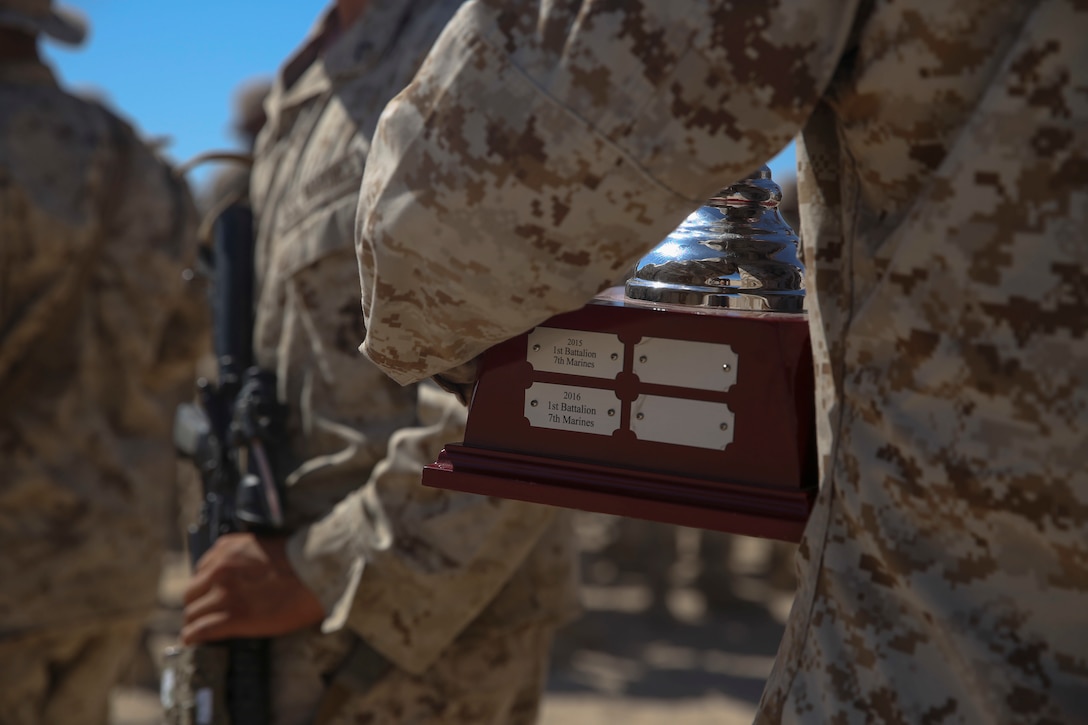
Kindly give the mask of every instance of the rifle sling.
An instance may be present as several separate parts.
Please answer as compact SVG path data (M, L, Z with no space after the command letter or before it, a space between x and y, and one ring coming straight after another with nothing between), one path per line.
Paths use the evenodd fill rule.
M338 668L319 703L313 725L326 725L335 719L352 696L367 694L373 687L392 671L393 667L391 662L361 638L357 638L348 655Z

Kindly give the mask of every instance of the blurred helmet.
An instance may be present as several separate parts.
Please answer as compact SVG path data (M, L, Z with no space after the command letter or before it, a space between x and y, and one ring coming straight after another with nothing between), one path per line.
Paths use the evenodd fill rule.
M254 138L263 126L266 120L263 102L271 90L271 81L262 78L245 81L236 89L233 100L232 126L235 133L244 139L250 140Z
M0 0L0 26L18 29L33 35L43 34L63 43L71 45L80 45L87 35L87 24L84 16L72 9L57 7L49 0Z
M779 210L787 224L800 236L800 227L799 204L797 180L796 176L785 176L779 183L782 194L782 199L779 205Z

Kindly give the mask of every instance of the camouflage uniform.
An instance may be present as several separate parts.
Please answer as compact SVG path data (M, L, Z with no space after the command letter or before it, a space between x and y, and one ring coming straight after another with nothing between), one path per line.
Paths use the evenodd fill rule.
M443 34L412 84L382 115L362 189L357 234L370 357L402 383L440 373L558 312L577 307L617 276L722 184L750 172L798 133L801 210L817 374L822 488L800 550L800 589L778 660L760 705L760 722L1075 722L1088 712L1088 479L1083 434L1088 428L1088 242L1088 6L1071 0L936 3L809 0L540 3L491 0L466 5Z
M454 397L433 387L398 386L357 352L362 327L352 233L358 189L372 131L386 102L406 84L457 5L449 0L372 0L363 17L346 29L336 28L336 13L329 13L308 42L284 65L266 105L269 119L258 140L251 184L257 231L258 306L254 342L258 364L277 373L280 395L290 408L290 449L298 464L288 477L287 510L295 531L287 547L294 569L325 606L327 617L320 628L275 640L273 706L277 724L310 722L321 704L330 677L349 689L338 722L401 722L396 713L421 711L415 722L528 723L534 716L553 629L572 612L573 551L554 510L421 487L421 467L435 459L444 443L462 438L465 409ZM394 664L393 671L376 682L355 671L351 653L371 647Z
M108 693L133 651L142 623L155 606L168 497L175 459L169 436L175 404L192 385L193 364L206 337L203 294L182 278L195 247L196 214L186 187L128 125L99 105L65 93L44 63L0 61L0 472L0 723L105 723Z

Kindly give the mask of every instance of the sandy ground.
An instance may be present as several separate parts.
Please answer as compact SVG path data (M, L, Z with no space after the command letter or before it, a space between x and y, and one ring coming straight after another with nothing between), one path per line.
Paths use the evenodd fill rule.
M729 581L727 602L710 608L702 592L692 584L699 565L691 544L701 534L678 528L678 551L664 588L606 560L602 576L602 554L589 551L585 557L584 616L562 632L556 644L541 725L643 725L665 723L672 725L728 725L750 723L765 680L770 671L793 595L788 587L772 586L758 562L766 554L766 544L753 539L735 539L732 554L738 573ZM178 553L169 560L160 595L163 605L149 628L144 657L135 663L126 685L114 692L112 725L150 725L161 722L154 656L172 642L180 620L178 604L188 573L184 558Z

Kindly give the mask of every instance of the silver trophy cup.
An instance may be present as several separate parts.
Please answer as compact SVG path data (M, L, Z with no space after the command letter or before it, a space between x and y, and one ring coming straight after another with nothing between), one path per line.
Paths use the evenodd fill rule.
M778 210L783 194L765 165L751 176L721 190L688 218L637 264L634 275L626 282L625 293L628 298L658 303L746 310L795 313L804 311L804 269L798 257L799 239Z

